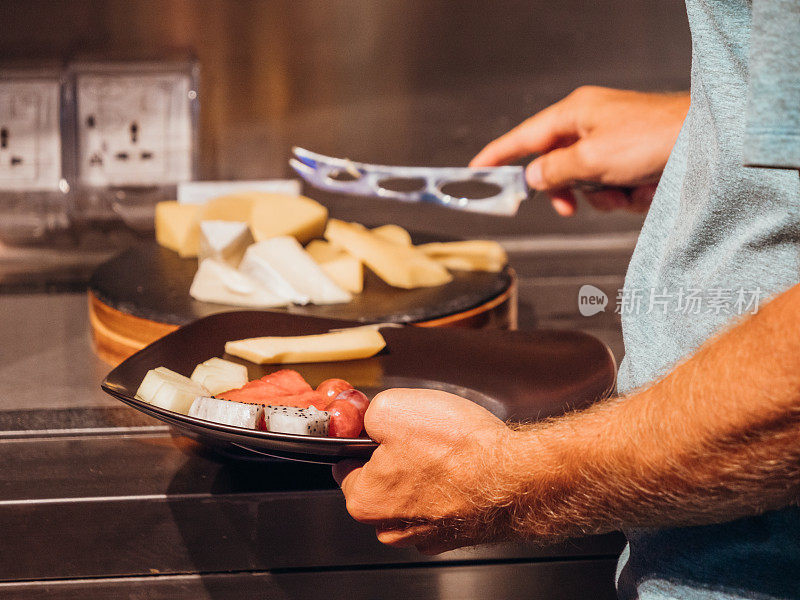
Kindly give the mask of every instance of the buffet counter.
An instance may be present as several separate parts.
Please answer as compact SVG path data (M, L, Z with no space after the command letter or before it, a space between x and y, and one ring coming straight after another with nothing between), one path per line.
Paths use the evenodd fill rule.
M453 598L476 597L613 598L613 571L623 540L617 535L587 538L552 547L501 545L454 551L435 557L424 557L411 550L392 549L377 543L373 529L350 520L328 466L272 461L249 461L217 454L105 395L98 386L110 367L96 358L92 350L85 293L0 295L2 358L0 369L0 547L0 595L4 598L209 598L273 597L278 598Z

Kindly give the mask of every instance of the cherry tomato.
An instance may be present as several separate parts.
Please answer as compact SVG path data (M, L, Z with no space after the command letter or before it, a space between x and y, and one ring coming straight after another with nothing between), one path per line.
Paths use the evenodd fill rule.
M330 437L349 438L358 437L363 429L363 419L361 415L354 405L345 400L334 400L326 409L330 414L330 418L328 434Z
M323 394L323 396L329 400L332 400L336 398L340 392L354 388L351 384L344 380L335 378L326 380L319 384L317 391Z
M341 400L346 400L357 408L362 418L362 419L369 405L370 401L365 394L358 390L351 388L340 392L335 398L336 401Z

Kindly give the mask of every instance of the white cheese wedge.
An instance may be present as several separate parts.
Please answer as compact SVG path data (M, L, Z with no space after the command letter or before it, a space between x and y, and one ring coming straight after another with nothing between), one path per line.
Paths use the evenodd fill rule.
M208 390L210 394L215 395L230 390L239 388L246 384L248 380L246 367L233 363L227 363L238 369L230 369L209 364L204 363L196 366L191 376L191 380L200 384ZM239 370L238 367L242 367L243 371Z
M301 363L336 361L365 358L375 355L385 347L385 340L377 330L365 328L354 328L324 334L288 337L261 337L227 342L225 348L226 353L260 364Z
M352 299L350 293L338 286L319 266L294 237L282 236L265 240L252 245L248 248L240 265L240 270L261 282L269 288L281 294L285 294L298 304L310 302L317 304L332 304L348 302Z
M408 231L398 225L388 224L371 229L371 232L376 235L386 240L399 245L406 246L412 246L412 240Z
M155 231L158 244L174 251L183 257L192 257L197 256L199 245L199 225L198 216L200 212L200 207L193 205L185 205L172 201L158 202L155 209Z
M243 365L217 357L213 357L200 364L210 367L229 373L233 376L237 376L245 379L246 382L248 376L247 367Z
M246 249L254 241L247 222L213 220L213 221L200 221L200 235L198 259L201 261L205 259L210 258L226 262L234 267L238 266Z
M290 303L290 299L271 290L255 279L233 268L226 263L207 258L201 262L194 278L189 292L192 298L200 301L256 308L265 308L281 306L285 306Z
M148 371L138 390L136 396L146 402L162 408L183 414L187 414L195 398L199 395L208 395L209 393L202 385L188 378L163 367Z
M306 250L328 276L338 285L349 292L355 294L363 292L363 270L361 261L355 257L324 240L314 240L307 245Z
M446 268L412 246L402 246L386 240L379 236L356 225L332 219L328 223L325 235L327 240L358 258L388 284L396 287L409 289L442 285L451 281L452 277Z
M188 416L223 424L250 429L260 429L265 428L264 415L264 410L262 406L223 400L208 397L198 396L194 400L188 412Z

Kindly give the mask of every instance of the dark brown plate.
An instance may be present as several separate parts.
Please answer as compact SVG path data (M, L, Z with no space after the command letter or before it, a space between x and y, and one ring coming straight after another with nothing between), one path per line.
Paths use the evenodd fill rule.
M354 322L261 311L238 311L211 315L181 328L142 349L110 372L101 388L130 406L177 427L182 433L223 449L243 449L252 453L313 462L334 462L346 458L367 458L377 446L368 438L347 439L283 434L248 430L205 421L158 408L135 398L135 392L147 371L161 365L188 376L197 364L217 355L247 365L250 380L280 368L297 369L313 387L328 378L344 378L369 395L391 387L414 387L439 389L459 394L487 408L501 419L512 421L536 420L588 405L609 395L614 388L616 371L613 357L602 341L582 332L546 330L523 332L407 327L381 329L388 347L377 356L362 360L262 367L224 354L225 341L269 335L293 335L323 333L333 328L353 326Z

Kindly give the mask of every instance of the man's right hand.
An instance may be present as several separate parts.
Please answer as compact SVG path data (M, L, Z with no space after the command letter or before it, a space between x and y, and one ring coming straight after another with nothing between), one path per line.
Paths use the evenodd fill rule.
M485 147L470 163L471 167L501 166L533 154L541 154L526 168L526 178L531 188L548 192L556 211L563 216L572 215L576 209L576 201L572 188L583 182L595 182L609 187L601 190L584 193L591 204L602 211L620 208L641 212L647 210L660 177L689 108L689 94L656 94L588 86L579 88L562 100L538 113ZM634 188L631 193L622 188Z

